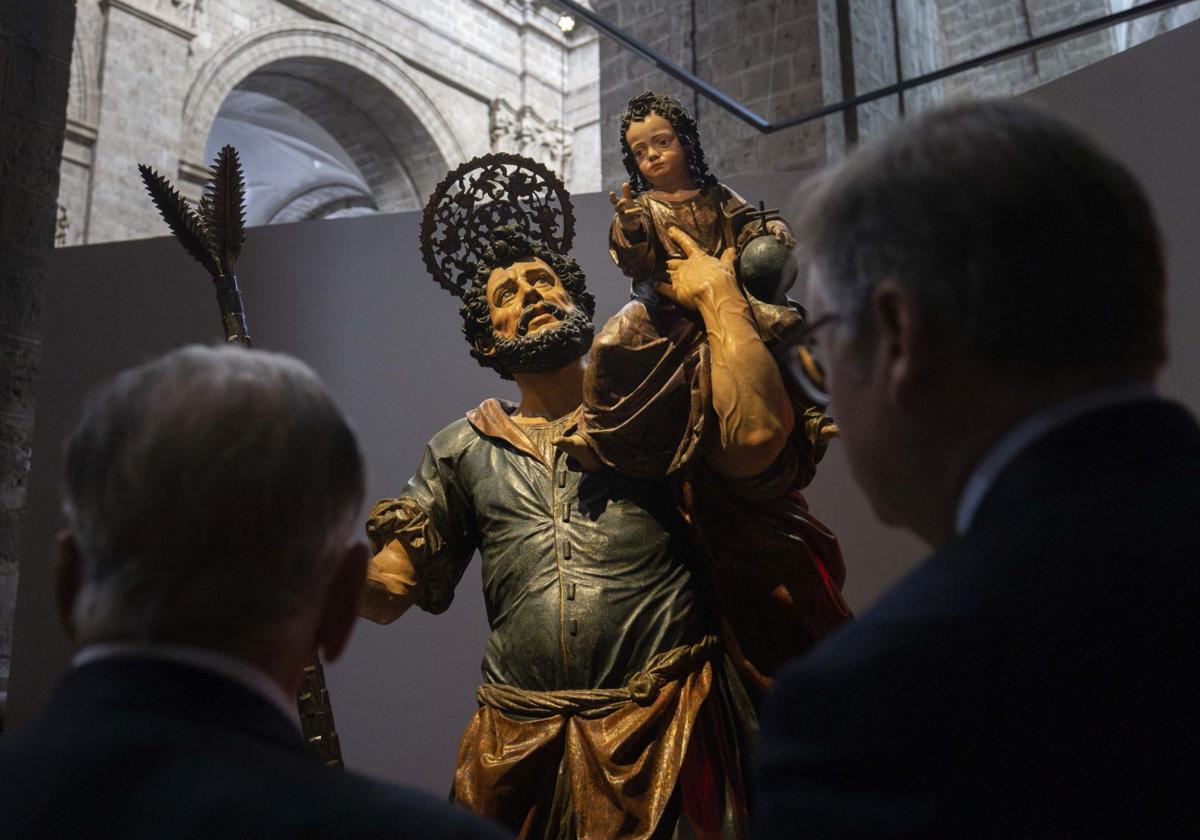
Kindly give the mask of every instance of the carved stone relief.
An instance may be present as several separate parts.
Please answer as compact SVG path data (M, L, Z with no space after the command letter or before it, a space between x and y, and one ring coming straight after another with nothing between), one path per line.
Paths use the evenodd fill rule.
M560 174L566 173L572 149L572 136L555 120L545 120L536 113L532 107L526 105L517 110L502 98L497 98L490 103L490 134L492 151L522 154L535 160Z

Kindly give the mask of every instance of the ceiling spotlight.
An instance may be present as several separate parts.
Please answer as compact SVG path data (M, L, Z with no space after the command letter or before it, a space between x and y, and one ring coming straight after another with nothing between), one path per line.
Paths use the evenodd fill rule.
M565 14L560 14L557 20L557 26L563 33L568 34L574 30L576 23L575 19L569 15Z

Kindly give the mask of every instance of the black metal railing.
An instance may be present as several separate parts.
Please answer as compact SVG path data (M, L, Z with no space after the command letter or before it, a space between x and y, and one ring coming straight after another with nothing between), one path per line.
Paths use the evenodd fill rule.
M901 79L894 83L865 93L854 95L799 115L776 121L768 120L730 96L574 0L549 0L556 5L586 21L598 31L651 62L661 70L763 133L768 134L841 112L970 70L1009 59L1152 13L1162 11L1191 0L1155 0L1061 29L908 79Z

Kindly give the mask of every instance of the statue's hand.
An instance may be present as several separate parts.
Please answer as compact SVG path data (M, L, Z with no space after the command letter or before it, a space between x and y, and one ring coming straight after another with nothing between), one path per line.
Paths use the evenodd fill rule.
M568 436L557 438L552 442L555 447L577 461L586 472L596 472L603 469L604 465L588 445L584 438L578 434L573 434Z
M779 242L789 248L793 248L795 244L795 240L788 227L784 222L778 219L774 219L766 223L767 229L774 237Z
M610 199L622 229L628 232L634 232L642 226L642 210L634 199L629 182L625 180L621 187L621 194L618 198L615 192L610 191Z
M688 310L698 311L702 301L733 295L739 299L734 266L737 252L732 248L727 248L719 258L709 255L683 230L673 227L668 230L668 235L684 253L685 257L681 259L671 259L667 261L667 272L670 284L660 283L656 285L660 294Z
M834 420L821 409L809 406L804 412L804 429L806 437L816 447L827 447L833 439L839 435L839 428Z

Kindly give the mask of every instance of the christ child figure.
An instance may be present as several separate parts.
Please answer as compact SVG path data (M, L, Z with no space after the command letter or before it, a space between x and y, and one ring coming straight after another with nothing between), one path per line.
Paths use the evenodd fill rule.
M674 98L647 92L631 100L621 120L621 143L630 180L611 199L615 213L609 230L611 258L632 281L633 299L606 323L593 342L583 384L583 400L575 432L554 442L588 469L607 467L634 479L668 479L699 555L704 558L720 618L722 644L746 684L757 696L768 689L778 664L805 651L825 631L850 615L839 590L846 571L835 536L811 514L800 490L809 484L836 426L786 375L779 376L793 420L785 446L769 464L732 463L722 456L721 439L740 422L738 399L731 400L731 381L751 381L763 376L762 361L750 345L770 350L805 328L802 310L757 299L747 288L771 273L749 271L746 256L790 249L795 241L783 220L769 220L708 172L695 123ZM736 281L722 300L709 300L707 306L725 310L726 319L709 319L718 331L734 309L750 320L761 341L739 346L732 332L709 332L688 291L688 257L719 258ZM778 298L778 282L766 282L764 296Z
M621 120L620 143L629 180L621 185L621 194L610 193L614 214L609 233L611 258L631 280L633 300L608 322L594 342L585 381L582 419L577 434L562 446L591 468L602 464L634 477L651 478L679 474L693 459L711 422L709 353L701 317L674 302L668 273L669 261L683 258L696 249L734 264L746 245L759 236L770 236L790 250L795 240L783 219L764 220L751 205L709 173L696 123L676 99L649 91L630 100ZM789 307L763 302L746 293L763 339L769 343L795 326L802 316Z
M686 256L669 234L671 227L680 229L712 256L719 256L729 247L739 253L748 241L764 233L762 219L751 220L753 207L730 188L718 182L707 167L697 125L678 101L667 95L646 92L630 100L621 120L621 147L629 181L622 183L620 196L609 193L615 213L610 230L610 256L633 282L636 296L648 282L667 282L666 261ZM765 230L790 249L795 242L783 219L767 221Z

